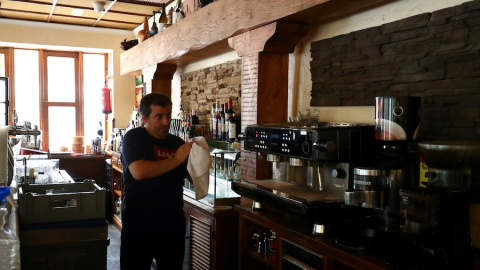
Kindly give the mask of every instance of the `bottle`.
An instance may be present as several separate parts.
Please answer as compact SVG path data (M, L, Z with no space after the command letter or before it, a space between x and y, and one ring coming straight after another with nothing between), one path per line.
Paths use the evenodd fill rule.
M223 141L224 139L225 121L224 106L223 102L221 105L221 109L219 113L220 117L219 127L220 127L218 132L217 139L219 141Z
M212 134L211 138L212 140L216 140L217 138L217 126L218 128L217 121L217 116L216 103L213 103L212 106L212 114L211 118L213 119L212 124L212 129L211 127Z
M175 24L178 20L178 16L180 9L181 0L177 0L176 2L175 9L173 13L172 22L172 24Z
M228 107L228 102L224 103L224 111L223 118L224 116L222 123L223 121L223 128L222 137L222 141L227 142L228 142L228 132L229 134L228 128L229 126L227 118L227 114L226 114Z
M210 125L209 131L209 135L210 139L213 139L213 134L212 136L213 128L213 105L212 107L209 119L209 127Z
M2 252L2 259L0 262L0 269L20 269L20 241L12 232L8 227L8 220L6 217L9 211L5 204L7 200L12 207L9 209L17 209L18 206L11 196L10 191L10 187L0 187L0 249Z
M177 15L177 19L176 22L178 22L185 18L185 14L183 10L183 3L182 5L181 0L178 0L178 4L179 3L176 10Z
M160 16L159 21L158 31L163 31L163 30L168 22L167 14L166 11L166 7L165 3L162 3L162 8Z
M229 142L233 143L237 137L237 121L238 121L235 113L233 113L233 115L228 123L229 123Z
M192 123L191 122L192 126L193 132L194 137L200 135L198 131L199 123L199 119L194 109L192 109L191 119Z
M226 109L225 116L227 121L231 121L229 120L234 116L232 115L236 112L234 112L232 104L232 100L230 98L228 101L228 109Z

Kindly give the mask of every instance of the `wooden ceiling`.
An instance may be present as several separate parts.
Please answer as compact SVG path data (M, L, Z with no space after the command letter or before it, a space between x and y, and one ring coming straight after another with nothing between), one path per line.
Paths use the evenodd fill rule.
M6 0L0 0L0 18L4 18L31 21L51 23L76 25L105 28L132 30L143 23L145 16L149 17L153 16L153 11L160 11L163 3L167 5L175 0L114 0L110 1L106 0ZM101 2L105 3L103 11L96 12L93 7L95 2Z

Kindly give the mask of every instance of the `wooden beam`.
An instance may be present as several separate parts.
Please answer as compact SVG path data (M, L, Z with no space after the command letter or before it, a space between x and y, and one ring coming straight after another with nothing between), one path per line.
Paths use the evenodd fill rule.
M150 13L142 13L126 12L122 11L110 10L109 12L111 13L128 15L144 17L145 16L149 16L152 14ZM57 7L61 7L77 9L90 10L94 10L93 6L89 7L74 5L60 4L56 3L55 6ZM51 3L32 0L10 0L8 1L15 2L19 2L33 4L42 5L46 5L50 6L52 4ZM145 4L141 2L135 2L135 4L145 6L151 6ZM118 2L122 2L124 1L120 1Z
M166 95L171 99L171 91L172 87L171 85L174 73L176 72L177 67L176 65L162 64L158 64L152 80L152 92L161 93L165 94Z
M121 71L122 75L179 57L190 52L200 50L220 41L276 21L293 14L329 2L329 0L298 0L294 1L288 0L264 1L232 0L214 1L207 6L195 12L192 16L188 16L184 19L127 51L121 54Z
M301 39L307 34L307 24L275 22L228 39L229 46L237 51L238 56L242 56L258 52L271 53L287 53L285 54L293 53L297 43Z
M224 40L237 35L271 23L277 21L291 21L307 23L312 20L324 22L328 19L337 18L345 14L365 9L383 3L391 2L396 0L364 0L360 1L342 0L261 0L256 1L244 0L222 0L213 2L165 30L146 40L140 44L121 54L121 75L132 74L136 71L160 63L177 63L183 56L193 54L211 46L221 44Z
M50 22L54 11L56 7L57 3L58 0L54 0L51 5L51 7L47 21L48 22Z

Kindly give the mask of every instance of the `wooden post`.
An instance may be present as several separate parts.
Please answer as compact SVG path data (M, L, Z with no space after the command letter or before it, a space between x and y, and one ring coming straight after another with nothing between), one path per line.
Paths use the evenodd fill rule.
M242 57L242 73L241 90L242 106L241 112L242 122L242 131L247 125L287 121L288 111L288 54L293 53L296 45L300 39L304 37L307 31L307 25L303 24L275 22L228 39L230 47L237 51L238 55ZM258 159L256 153L242 150L242 179L272 179L272 165L264 159Z
M176 65L166 64L157 64L157 68L153 76L152 83L152 92L162 93L166 95L171 99L172 81L173 76L176 71L177 67Z

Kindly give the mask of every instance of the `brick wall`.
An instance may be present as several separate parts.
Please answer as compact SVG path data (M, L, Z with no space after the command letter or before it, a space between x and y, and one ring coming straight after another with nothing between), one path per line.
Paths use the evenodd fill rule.
M461 139L480 139L480 0L475 1L430 13L423 14L375 27L311 43L312 106L374 106L375 96L422 96L420 134L422 138Z
M208 122L210 118L212 104L218 100L221 104L227 102L229 98L233 100L233 108L235 112L239 113L241 109L241 69L242 59L237 60L191 72L181 75L181 103L185 111L190 112L194 108L200 121Z

